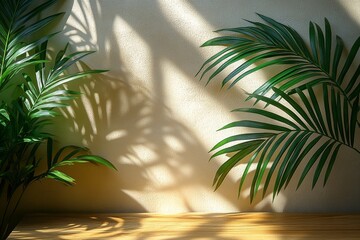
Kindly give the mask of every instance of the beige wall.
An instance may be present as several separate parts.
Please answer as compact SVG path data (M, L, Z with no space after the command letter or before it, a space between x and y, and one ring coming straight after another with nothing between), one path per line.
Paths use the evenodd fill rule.
M94 80L81 82L79 87L85 94L73 107L64 112L65 118L60 120L56 132L64 143L84 144L97 154L104 156L113 162L119 170L115 172L95 166L78 166L67 171L75 176L78 182L73 189L48 180L36 184L28 191L25 208L42 211L185 212L190 211L213 212L248 211L360 211L360 173L360 162L356 154L343 151L327 186L323 188L319 185L312 192L308 181L296 192L293 184L272 202L271 195L250 205L247 190L237 198L238 181L242 166L235 168L217 192L213 191L212 182L215 171L225 159L221 158L209 162L208 150L229 133L215 131L238 116L229 112L240 105L244 98L242 88L250 92L271 73L262 72L243 81L242 85L228 91L220 90L220 80L205 87L205 82L194 77L200 66L216 49L199 49L203 42L218 35L212 31L221 28L248 25L243 19L258 20L255 12L265 14L291 26L306 37L309 20L316 22L322 26L324 17L328 18L337 34L343 37L349 46L359 34L360 22L360 1L354 0L301 0L255 0L217 0L182 1L178 0L92 0L88 1L67 1L56 8L68 12L62 21L66 23L62 37L58 37L54 46L70 41L74 50L92 49L98 51L84 61L91 67L109 69L109 73Z

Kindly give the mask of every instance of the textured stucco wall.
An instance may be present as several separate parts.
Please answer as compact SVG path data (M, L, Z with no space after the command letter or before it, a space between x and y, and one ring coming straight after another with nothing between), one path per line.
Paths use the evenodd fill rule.
M271 195L250 205L246 189L237 199L237 190L241 167L234 169L219 190L213 192L212 181L216 170L225 159L221 158L209 162L208 150L223 137L228 136L228 132L216 132L220 127L236 119L236 115L229 112L240 105L244 99L243 89L250 92L272 73L262 72L245 79L241 85L228 91L220 89L220 80L205 87L205 82L193 77L203 62L218 49L198 48L203 42L218 35L212 31L221 28L248 25L243 19L258 20L256 12L269 16L289 25L299 31L303 36L307 36L308 22L313 21L323 25L324 16L328 18L335 32L342 37L347 45L352 44L359 34L360 24L360 1L354 0L331 1L325 0L271 0L233 0L199 0L195 1L167 0L92 0L88 1L65 1L57 6L56 10L66 11L64 33L52 43L58 47L69 40L74 50L92 49L98 51L86 59L85 63L93 68L110 69L108 73L93 80L81 82L78 87L84 93L83 97L65 112L56 129L56 133L64 144L84 144L97 154L104 156L113 162L120 171L116 172L93 166L76 166L67 171L77 179L77 185L71 189L48 180L35 184L27 194L24 207L37 211L54 211L173 212L199 211L204 212L259 211L360 211L360 192L359 157L350 152L344 152L336 165L328 185L324 188L319 185L311 192L309 180L296 192L293 184L272 202Z

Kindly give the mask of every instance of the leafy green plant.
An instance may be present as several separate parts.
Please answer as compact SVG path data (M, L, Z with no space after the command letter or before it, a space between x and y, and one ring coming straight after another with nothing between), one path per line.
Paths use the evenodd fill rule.
M48 26L63 13L55 14L39 19L39 14L54 4L56 0L37 1L29 0L1 0L0 23L0 156L0 239L5 239L14 224L14 214L24 192L31 183L39 179L50 178L71 186L75 181L72 177L61 171L60 167L80 163L94 163L115 169L111 163L102 157L90 154L86 148L78 146L65 146L56 150L53 136L48 125L52 123L55 117L60 115L58 110L69 105L69 101L78 97L80 93L67 88L63 85L93 74L105 72L101 70L89 70L70 73L69 68L75 65L84 57L92 53L91 51L84 51L74 52L66 55L68 44L52 58L47 46L48 41L58 33L44 34L44 28Z
M273 184L273 199L284 188L286 188L300 166L302 167L301 174L297 184L298 188L313 167L314 169L312 186L313 188L323 173L325 186L341 148L347 148L360 154L355 142L356 134L359 129L359 104L360 84L359 79L360 67L356 60L360 44L360 37L355 41L350 50L346 52L342 38L333 36L329 22L325 18L325 29L314 23L309 24L309 44L292 28L265 16L259 14L263 22L248 21L251 26L218 30L221 32L231 32L228 35L217 37L206 42L201 46L222 46L226 47L205 61L198 73L202 78L209 72L208 83L226 69L231 69L222 82L222 86L229 84L229 89L245 77L260 70L269 69L274 66L282 69L268 79L245 99L254 101L254 107L234 109L234 112L247 113L257 117L257 120L241 120L230 123L221 129L239 128L253 130L249 133L241 133L227 137L214 146L211 150L216 152L210 158L225 154L231 155L219 168L214 179L215 188L219 187L231 169L241 162L247 160L246 166L240 181L239 194L252 165L256 166L250 189L250 202L254 199L256 193L262 189L264 197L271 183Z

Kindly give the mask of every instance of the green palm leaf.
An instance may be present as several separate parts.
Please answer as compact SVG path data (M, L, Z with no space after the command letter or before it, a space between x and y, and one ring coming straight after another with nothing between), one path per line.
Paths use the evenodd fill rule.
M23 96L25 97L24 102L29 119L32 124L31 128L41 129L48 122L42 122L43 118L46 118L58 116L58 109L68 106L69 101L79 96L81 94L76 91L65 89L58 89L65 84L88 76L92 74L105 72L105 70L90 70L73 73L67 73L68 68L80 61L84 57L92 53L91 51L76 52L67 56L65 54L67 47L59 51L53 64L54 67L49 69L48 65L52 63L47 59L47 41L44 41L38 49L39 55L41 61L35 65L35 79L32 78L25 73L23 75L25 82L21 87L24 93Z
M225 48L214 55L203 64L198 73L201 79L210 73L207 84L231 65L233 70L223 79L222 86L229 84L229 88L240 82L247 75L271 66L282 66L283 70L271 77L248 96L247 100L255 99L254 107L234 109L234 112L252 114L255 120L244 119L230 123L219 130L232 129L237 133L222 140L210 150L214 152L211 158L230 153L234 154L217 170L214 180L215 188L218 188L232 168L242 162L247 165L240 179L239 194L252 165L256 165L250 191L251 202L262 186L263 198L274 178L273 197L289 184L302 162L305 162L298 183L298 188L314 167L313 188L324 171L324 184L326 184L341 148L349 148L359 153L359 149L354 146L356 133L360 124L358 119L360 86L359 78L360 70L355 61L360 45L360 37L354 42L347 56L344 51L345 47L341 38L337 36L335 47L332 46L332 33L330 23L325 18L325 30L315 23L309 22L309 48L306 42L294 29L265 16L258 14L264 22L250 22L252 26L218 30L221 32L230 32L231 34L215 38L206 42L201 46L224 46ZM254 131L247 133L240 133L243 128ZM266 107L258 107L260 102Z
M32 0L2 0L2 6L6 9L0 12L0 81L0 90L4 88L16 74L29 65L38 63L40 61L37 60L38 54L31 54L27 56L25 55L45 41L51 38L54 34L44 35L41 36L37 39L29 40L34 37L36 32L42 29L63 13L51 15L38 21L34 21L36 16L45 9L56 2L56 0L48 0L38 6L32 6Z
M75 182L74 178L64 173L60 167L80 163L93 163L115 169L114 165L107 160L99 156L90 154L86 148L77 146L64 146L57 151L54 142L54 137L46 126L52 123L53 117L60 115L58 109L68 106L69 101L80 96L79 92L65 88L64 84L98 73L105 72L101 70L89 70L72 72L68 69L93 51L83 51L67 54L68 43L52 60L48 51L47 42L58 33L46 34L46 27L62 13L39 17L39 13L43 13L57 0L45 0L41 1L27 0L0 0L1 4L0 19L0 199L6 201L0 208L0 239L5 239L11 230L15 221L14 215L25 190L32 182L42 178L51 178L71 186ZM45 170L41 168L43 160L47 166ZM46 148L41 148L44 144Z
M221 155L231 153L235 153L218 171L214 179L214 183L217 189L233 166L246 159L251 158L246 164L246 168L241 180L239 193L252 164L257 160L257 165L252 182L250 197L252 201L259 189L261 182L265 181L263 196L264 196L271 180L276 172L276 179L273 191L274 197L282 188L286 188L302 161L309 161L302 173L298 186L300 186L305 177L314 164L318 162L313 179L313 185L316 184L327 161L329 165L324 182L326 182L333 166L340 147L348 147L358 151L351 145L349 145L347 140L340 137L340 130L345 135L347 130L336 125L328 126L338 130L338 135L329 135L327 128L323 128L324 123L322 113L317 111L320 107L317 101L306 98L304 92L296 89L297 94L289 95L274 87L273 91L277 93L281 97L282 101L275 101L270 97L266 97L262 95L252 94L250 96L260 102L267 103L267 109L247 108L242 108L234 110L237 112L244 112L253 114L262 117L263 121L243 120L231 123L225 126L221 129L237 128L258 129L268 132L258 133L258 132L239 134L228 137L218 143L211 151L217 150L211 158ZM337 105L337 108L329 108L331 116L339 117L338 113L343 111L343 105ZM283 110L283 116L273 113L279 110ZM303 103L301 105L295 102L294 98ZM313 89L309 88L310 95L313 95ZM333 100L338 101L340 93ZM267 174L266 181L265 178L267 169L270 169ZM316 154L311 155L312 150ZM346 120L346 117L340 117ZM280 152L276 153L279 148Z
M82 163L90 163L102 165L112 169L116 171L116 167L110 162L104 158L96 155L84 154L90 150L86 148L73 145L68 145L61 148L54 154L54 142L52 138L47 138L47 164L48 170L43 173L33 177L31 180L37 180L43 178L50 178L63 183L67 185L72 185L75 183L75 179L64 173L58 170L59 167L77 164Z
M360 38L357 39L353 45L342 66L340 60L344 53L344 47L342 39L337 36L337 43L334 52L334 56L331 55L332 48L332 34L330 25L327 19L325 19L325 32L316 24L310 22L309 29L311 51L308 49L305 42L295 30L268 17L258 14L265 23L250 22L255 26L224 29L219 30L219 32L229 32L237 35L218 37L205 42L202 46L226 46L225 49L216 54L203 64L198 74L202 72L201 79L207 72L213 71L208 81L210 81L221 72L230 66L241 60L245 61L223 79L223 85L233 80L229 87L231 87L246 76L252 73L273 65L279 65L286 66L286 69L276 74L253 93L265 95L272 87L276 86L282 90L294 93L294 88L306 89L306 84L313 86L324 82L332 84L341 91L344 96L350 101L355 99L360 92L360 88L358 79L360 72L359 66L355 66L356 62L355 59L360 46ZM354 66L356 70L350 78L349 82L344 81L345 77Z

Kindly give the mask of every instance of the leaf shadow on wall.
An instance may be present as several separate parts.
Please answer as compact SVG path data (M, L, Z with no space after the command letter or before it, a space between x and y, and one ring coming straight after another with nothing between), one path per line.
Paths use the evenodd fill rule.
M84 143L95 153L110 159L118 168L119 172L112 172L105 169L80 166L68 170L76 175L79 184L73 189L62 190L58 187L49 187L54 200L57 209L71 210L79 204L81 210L97 209L103 211L118 211L133 212L152 211L152 209L191 211L198 211L202 209L222 209L216 204L227 204L224 209L270 211L275 210L269 201L260 203L258 198L251 206L246 194L237 199L236 193L239 181L228 178L215 194L211 185L214 174L221 163L215 161L210 164L206 161L209 157L208 148L196 134L179 120L175 109L169 107L165 100L165 82L176 80L164 76L161 70L163 61L168 61L179 69L191 80L194 88L200 87L204 88L203 83L199 83L193 76L205 59L200 54L200 49L187 40L169 21L165 29L150 28L158 23L168 21L158 3L144 1L142 10L137 8L135 4L126 9L122 9L121 2L110 2L120 7L108 8L105 1L90 1L89 4L80 3L81 12L71 13L73 18L78 20L75 26L68 25L65 30L73 46L94 49L98 48L98 52L92 58L105 55L106 59L96 59L91 62L114 66L121 65L123 61L122 53L113 29L117 18L123 19L144 40L151 52L152 86L153 92L149 92L130 70L122 66L106 75L100 76L88 82L84 81L78 86L86 95L73 106L73 110L65 112L66 120L60 124L58 130L65 143ZM206 88L206 93L219 104L230 110L237 108L239 99L244 97L242 92L236 89L219 96L218 86L213 85ZM308 199L305 187L304 192L300 191L294 194L292 190L281 194L285 200L285 210L294 210L299 209L297 204ZM334 197L334 193L323 192L321 198L316 194L311 198L319 204L329 197ZM134 20L145 10L152 13L147 21L142 24ZM199 7L198 12L207 22L217 21L216 18L204 12ZM159 197L167 200L168 206L160 206L164 202L153 203L153 207L147 208L146 203L159 201ZM163 42L154 41L152 34L166 34L162 36ZM64 207L56 199L64 202L77 201L73 206ZM217 199L205 203L200 201L210 196ZM180 55L174 57L173 48L181 49ZM158 44L162 45L161 52L152 51ZM96 36L89 36L89 31L95 27ZM86 15L94 17L95 22L87 21ZM247 182L244 190L251 185ZM71 36L76 36L76 40L71 40ZM193 7L197 8L196 3L191 3ZM271 72L265 74L271 77ZM87 203L86 199L93 199ZM110 46L110 50L105 47ZM188 63L190 58L192 63Z
M57 124L56 135L66 144L81 143L89 147L93 153L101 155L112 161L118 168L119 172L112 172L106 169L89 166L75 166L66 170L77 179L77 185L73 188L62 189L52 184L48 188L53 200L44 205L59 211L96 211L138 212L149 211L162 211L166 212L183 211L205 211L211 209L222 211L245 209L250 206L247 199L238 199L233 190L237 185L236 181L227 180L223 187L214 193L211 185L216 166L209 165L207 161L209 157L208 151L194 133L177 119L176 109L170 109L164 101L163 82L172 80L164 78L160 72L159 59L171 58L175 65L180 65L197 50L193 45L179 61L167 52L153 53L154 92L150 93L125 67L120 67L106 75L97 76L83 81L77 86L85 95L64 112L65 120ZM79 24L75 26L67 25L64 32L70 39L72 46L77 48L86 47L92 49L99 47L99 54L111 55L116 65L121 65L121 53L115 37L101 32L102 26L100 11L101 7L90 4L92 8L90 14L82 2L80 6L82 12L71 15ZM95 17L95 29L99 29L96 45L91 37L87 35L91 25L90 21L80 20L87 15ZM179 40L176 44L191 46L180 34L171 37ZM196 69L186 69L187 74L192 78ZM107 25L109 19L116 20L117 12L112 18L107 11ZM111 46L111 52L105 50L106 44ZM153 207L145 207L150 201ZM109 61L107 59L101 59L100 63ZM72 40L71 36L76 36L76 40ZM203 85L194 81L194 85ZM160 16L161 10L156 8Z
M156 101L160 101L164 106L168 105L165 101L167 92L166 88L167 82L177 81L173 78L166 76L162 70L163 63L167 61L181 70L182 74L186 75L192 82L192 88L204 87L202 82L197 82L193 75L201 64L205 60L199 53L200 49L191 42L178 30L174 24L164 12L163 2L151 3L141 3L142 8L140 10L136 4L129 6L120 5L111 9L106 8L106 3L100 3L98 6L92 5L93 13L106 9L106 17L112 19L120 18L128 24L142 39L148 46L151 56L151 64L153 84L153 93L156 97ZM323 189L319 184L315 190L309 193L311 178L308 178L303 187L295 193L296 182L289 185L288 190L282 192L281 195L283 203L282 210L291 211L326 211L326 209L334 209L334 211L344 211L349 210L349 199L353 203L357 198L348 199L354 191L340 186L358 179L355 174L345 174L352 169L356 169L357 163L347 163L334 170L334 175L339 177L332 178L327 187ZM206 93L220 105L225 107L230 110L238 107L238 102L244 97L242 92L238 89L231 90L224 95L219 96L218 87L217 85L208 86ZM210 14L205 11L209 10L209 6L213 9L221 9L224 7L222 3L214 3L204 6L199 3L191 2L187 4L198 11L196 12L206 21L213 25L219 24L223 20L222 15ZM250 206L248 203L248 195L243 194L237 202L240 210L273 210L270 200L261 203L259 198ZM232 195L225 195L229 200L236 196L237 185L238 181L228 178L226 184L222 186L219 190L232 191ZM160 109L153 108L153 112L157 112L156 119L168 114ZM263 71L264 79L269 79L274 73L270 70L268 71ZM101 21L102 17L100 14L97 18L95 13L96 22L100 25L95 29L102 29ZM347 18L349 22L355 24L352 19L348 16L345 9L341 15ZM235 7L230 4L229 8L225 7L225 11L235 11L240 8ZM105 35L98 34L104 45L98 44L103 47L109 39L102 39ZM217 169L220 163L214 161L212 164L213 169ZM209 155L205 153L208 149L204 147L203 159L207 159ZM321 3L315 3L314 9L321 9ZM275 10L268 9L269 6L262 6L263 10L271 12ZM144 22L138 21L142 16L146 16ZM163 135L161 128L157 128L160 135ZM243 189L247 189L251 185L247 180L247 186ZM110 52L114 56L119 53L115 51ZM308 201L312 201L311 205L303 204ZM337 195L344 196L343 199L336 198ZM181 21L188 22L185 16ZM174 53L175 49L181 49L181 51ZM113 42L110 46L114 46L118 43ZM348 169L341 173L341 168ZM201 100L195 96L194 101ZM161 145L163 141L159 139L158 143ZM291 4L286 6L291 10ZM199 140L199 145L203 145L200 139ZM154 34L161 37L154 38ZM228 20L233 18L226 18L224 21ZM188 64L190 58L192 64ZM207 185L211 182L211 176ZM341 178L340 182L335 178ZM209 174L213 177L214 172ZM176 113L169 113L176 116ZM201 165L206 165L202 161ZM348 164L348 168L343 166ZM253 177L250 173L249 178ZM294 179L299 177L297 174ZM272 9L277 6L271 6ZM356 206L355 203L350 206ZM173 107L171 110L176 111ZM243 24L247 24L244 20ZM308 23L304 21L304 25ZM159 44L162 48L158 48ZM197 159L192 156L190 158ZM358 192L354 192L358 196ZM148 12L152 14L145 14ZM158 152L161 153L162 149Z
M68 25L65 30L70 41L74 47L94 49L99 48L97 53L93 55L94 63L104 63L106 69L111 58L111 66L122 65L122 54L112 30L116 17L124 19L143 39L151 50L159 44L164 45L161 52L151 52L151 62L154 92L150 92L129 70L122 66L106 75L100 75L80 82L77 86L84 94L81 100L76 101L73 106L64 112L65 119L57 125L57 135L64 144L81 143L89 147L93 153L101 155L112 161L120 171L115 172L102 168L90 166L76 166L68 169L68 173L77 179L77 185L73 188L67 188L50 181L38 183L32 190L32 205L28 208L39 211L72 212L76 211L83 212L143 212L156 210L167 211L199 211L203 209L222 209L270 211L274 210L270 201L262 202L257 198L251 206L248 195L241 195L238 200L236 195L238 181L228 177L214 195L211 184L214 173L221 163L217 162L208 163L208 148L196 134L178 119L176 110L169 107L164 98L164 83L176 80L161 75L161 61L168 60L185 74L187 78L193 80L193 87L205 87L192 76L205 60L200 54L199 48L188 41L169 23L162 33L169 32L169 36L163 36L164 42L156 42L151 37L152 31L143 32L144 27L133 21L141 12L136 14L137 8L119 11L120 7L109 9L105 7L106 1L89 1L89 5L82 3L81 12L71 13L73 18L78 18L78 25ZM338 192L325 191L309 196L307 185L302 188L304 191L293 192L293 187L281 194L285 202L284 211L299 211L299 203L309 201L316 204L310 210L319 210L329 198L336 199ZM235 89L219 96L218 86L212 85L205 90L207 94L230 111L238 106L239 98L243 98L242 92ZM154 12L148 23L167 21L157 3L145 0L143 9ZM80 20L86 15L95 17L96 38L88 35L92 27L90 21ZM199 8L199 12L207 22L216 21L213 16L207 14ZM209 234L208 239L219 239L220 230ZM174 47L182 49L181 55L175 58L172 51ZM197 232L196 228L181 236L185 239ZM334 179L335 188L341 188L341 181ZM250 186L250 181L246 181L245 192ZM209 219L207 224L217 224L213 220ZM106 23L101 21L106 14ZM107 50L105 46L111 46L111 51ZM191 59L192 64L184 64ZM98 55L106 58L96 59ZM111 12L102 12L105 8ZM263 73L270 77L272 73ZM219 204L226 205L223 209ZM71 40L72 35L76 40ZM339 209L347 205L343 204Z

